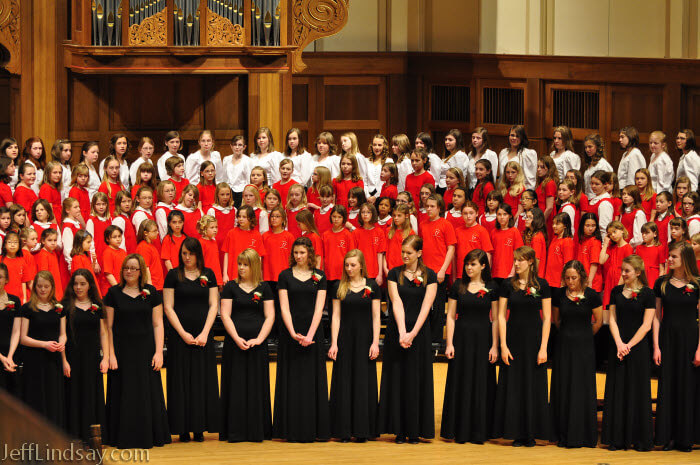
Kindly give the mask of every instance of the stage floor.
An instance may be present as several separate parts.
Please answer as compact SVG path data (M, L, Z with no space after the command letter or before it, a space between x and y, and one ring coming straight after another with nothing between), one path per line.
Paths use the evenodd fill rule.
M563 449L540 441L535 448L512 448L509 441L492 441L483 445L462 444L436 439L416 445L393 443L394 436L384 435L378 440L360 444L335 442L304 444L283 442L279 440L265 441L261 443L232 443L218 441L218 434L205 434L205 441L201 443L179 443L177 437L173 436L173 443L164 447L149 449L149 464L188 465L194 463L227 465L272 463L287 464L303 463L310 464L370 463L375 464L415 463L448 464L544 464L589 464L632 465L668 463L681 464L699 464L698 449L691 453L654 451L650 452L622 451L609 452L603 448ZM447 370L447 363L435 363L433 367L435 383L436 435L439 436L445 379ZM597 385L599 398L603 397L605 376L598 373ZM274 397L275 362L270 364L272 391ZM652 380L652 396L656 396L656 380ZM327 365L329 383L332 366L330 361ZM163 384L165 387L165 370L163 370ZM382 366L378 362L379 372Z

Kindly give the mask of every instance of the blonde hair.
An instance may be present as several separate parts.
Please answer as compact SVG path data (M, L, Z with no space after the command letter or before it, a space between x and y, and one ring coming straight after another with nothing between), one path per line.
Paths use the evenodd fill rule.
M62 189L62 172L63 168L60 162L54 160L47 163L44 172L43 179L43 183L48 184L56 189L60 192ZM61 169L61 175L57 183L52 183L50 180L51 175L51 171L57 167Z
M294 184L289 188L286 201L286 208L306 207L307 203L308 203L306 194L306 190L304 188L301 184ZM300 204L295 207L291 205L290 195L293 190L299 190L301 193L301 199Z
M391 141L391 145L397 145L399 150L398 159L394 161L397 167L406 156L410 156L411 150L411 142L406 134L398 134L393 136Z
M242 263L248 265L251 271L251 280L254 284L254 288L257 288L262 281L261 259L258 253L254 249L248 248L240 253L237 258L237 263ZM240 276L234 280L239 284L241 283Z
M260 196L260 193L256 186L252 185L248 185L243 189L242 194L243 195L247 192L248 192L254 195L255 199L255 206L259 208L262 208L262 204Z
M89 180L90 170L87 164L81 162L72 169L70 187L77 186L77 177L80 175L84 175L88 176L88 184Z
M622 263L632 266L635 271L640 273L638 278L639 282L641 282L643 286L648 287L648 280L645 271L645 265L643 259L639 255L633 254L624 258Z
M347 273L347 269L344 265L341 280L340 280L336 296L333 298L340 300L344 300L348 292L350 285L350 278ZM352 249L346 253L343 263L350 258L357 258L360 264L361 271L361 275L363 278L367 278L367 269L364 255L360 249Z
M624 226L620 221L613 221L608 224L608 225L606 229L606 232L610 232L612 230L619 230L623 232L623 238L626 240L628 237L628 232Z
M344 132L340 137L341 140L344 137L348 138L351 142L351 146L349 151L342 150L342 141L341 144L341 148L342 154L355 155L359 154L359 145L357 137L354 132Z
M653 138L657 138L662 146L662 150L665 151L667 150L667 143L666 141L667 137L665 133L659 130L657 130L652 132L649 136L649 139Z
M640 191L641 198L646 201L651 200L655 193L652 184L651 174L647 168L640 168L635 172L635 176L640 173L646 177L647 183L646 187L645 187L644 191Z
M322 166L318 166L313 169L316 173L318 180L316 184L312 184L311 188L316 190L318 192L321 186L325 185L332 186L332 181L331 174L330 170L326 167Z
M95 206L98 201L102 201L106 204L105 214L107 218L111 218L111 213L109 210L109 200L106 194L102 192L96 192L93 197L91 201L91 208L90 213L92 216L99 217L99 216L95 209Z
M172 186L174 193L176 193L177 189L175 185L172 181L168 180L159 183L157 187L156 192L158 199L156 199L160 202L163 197L165 188L169 186ZM173 201L177 200L173 198Z
M109 198L113 195L112 191L112 187L109 178L107 169L110 163L115 162L121 167L121 165L119 161L115 155L109 155L104 161L104 174L102 180L102 184L106 184L106 186L108 193ZM120 189L124 189L123 188L121 181L118 174L117 181L120 186Z
M204 239L206 230L210 225L217 222L216 217L209 215L204 215L198 220L197 225L197 230Z
M396 232L399 231L401 232L404 239L409 236L412 230L410 222L411 212L411 208L406 204L397 204L394 209L392 213L397 212L404 214L406 218L403 225L400 230L396 225L392 217L392 223L387 232L387 235L389 239L393 238Z
M185 197L189 192L193 192L194 198L194 206L198 205L199 199L199 191L195 185L189 184L183 189L183 190L179 200L178 198L178 204L182 204L183 200Z
M513 251L513 260L528 260L530 263L526 280L526 289L532 287L536 289L540 289L540 285L537 278L538 270L535 250L528 246L522 246ZM515 290L520 290L519 283L520 277L516 272L511 279L511 284Z
M504 198L509 191L512 197L516 197L525 190L525 178L521 165L515 161L510 161L505 165L503 173L499 181L498 189ZM509 169L512 169L516 171L516 177L512 184L508 184L507 178L504 172Z
M61 218L64 219L68 217L67 213L68 209L72 207L74 204L79 203L77 199L72 197L68 197L63 201L62 205L62 209Z
M352 154L346 153L341 156L339 164L341 166L344 159L348 159L351 163L352 167L351 174L351 181L356 182L362 180L359 170L359 165L356 156ZM336 179L336 180L340 182L344 180L344 174L341 169L340 172Z
M221 182L216 185L215 194L214 204L223 207L233 207L234 200L233 199L233 192L229 184L225 182ZM228 189L231 194L229 199L228 205L223 205L219 203L219 195L221 191L226 190L224 189Z
M51 291L48 300L49 303L53 306L58 303L55 294L56 287L54 278L50 271L46 270L40 270L35 276L32 287L32 292L28 304L29 308L34 311L38 311L37 305L39 301L37 290L38 279L42 279L48 281L51 285Z

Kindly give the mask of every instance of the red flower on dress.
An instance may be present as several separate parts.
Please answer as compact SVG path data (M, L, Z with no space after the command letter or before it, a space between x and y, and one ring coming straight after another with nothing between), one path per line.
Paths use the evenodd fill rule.
M316 273L312 273L311 280L316 284L320 282L321 277L320 275Z
M93 314L95 313L99 310L99 306L96 304L92 304L89 309Z
M371 288L369 286L365 286L363 296L364 298L372 296L371 295Z
M418 276L414 278L412 282L417 286L415 287L420 287L423 283L423 278L422 276Z
M255 292L252 298L253 302L259 302L261 299L262 294L259 292Z
M638 291L631 291L630 299L632 300L636 300L638 296Z
M477 293L478 297L482 298L486 296L488 294L488 290L489 289L483 288L477 291Z
M686 294L692 294L695 290L695 286L691 285L693 284L688 283L684 288L683 293Z
M146 300L149 295L150 295L150 291L147 289L143 289L140 294L143 299Z
M209 280L208 279L205 275L201 275L199 278L200 285L203 287L207 287L208 285Z
M541 294L537 293L537 289L533 286L534 287L528 287L526 291L526 295L531 296L534 298L537 298L541 296L539 295Z
M5 305L5 310L14 310L15 308L15 303L12 301L8 301Z
M55 305L55 309L56 313L61 314L63 309L63 308L62 304L58 303Z

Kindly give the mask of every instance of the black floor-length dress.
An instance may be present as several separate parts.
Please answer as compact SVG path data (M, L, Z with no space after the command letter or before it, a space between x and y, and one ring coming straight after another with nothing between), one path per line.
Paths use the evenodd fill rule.
M700 379L700 369L692 365L698 346L698 301L699 297L698 286L688 287L684 286L679 288L668 282L665 287L665 292L660 291L664 276L657 280L654 290L657 297L662 299L663 311L659 336L659 345L661 353L661 368L658 385L657 405L655 427L656 431L655 440L657 445L664 445L673 439L678 447L687 447L700 442Z
M587 287L583 293L583 299L575 302L566 295L566 288L556 289L552 305L559 308L560 324L555 350L551 378L550 404L552 415L552 440L566 447L595 447L598 440L597 403L594 337L591 322L594 309L603 305L600 296L595 290Z
M222 425L219 437L222 441L236 442L245 441L260 441L271 438L272 428L268 350L266 341L259 345L245 350L240 349L227 332L222 355L221 376ZM222 292L222 300L229 298L232 302L231 318L239 336L247 341L258 336L265 320L264 309L264 302L275 300L268 284L264 282L249 292L243 291L236 281L228 281Z
M455 355L448 364L442 415L441 436L448 439L454 439L459 442L484 442L491 437L496 385L496 365L489 362L489 352L493 344L491 314L493 300L498 300L497 285L493 281L485 285L486 292L458 292L462 282L458 280L451 287L449 298L457 301L455 326L453 340Z
M205 346L191 345L185 343L177 332L170 325L167 341L167 363L166 382L168 397L168 415L171 434L183 434L209 432L218 432L220 427L220 402L216 356L211 331ZM207 278L206 283L198 277L193 280L183 276L182 280L178 279L178 269L169 270L164 282L164 289L174 289L174 302L173 309L184 330L196 338L204 327L209 311L209 289L217 287L216 277L212 270L205 268L200 275Z
M7 294L8 300L4 309L0 310L0 353L6 356L9 351L12 331L16 318L21 318L21 303L19 298L11 294ZM3 366L0 366L0 388L4 389L11 394L21 397L21 379L19 369L21 354L21 346L18 346L12 359L18 367L15 372L9 372L5 370Z
M285 326L280 326L278 357L274 404L273 429L273 437L296 442L311 442L317 439L326 440L330 438L330 420L326 363L326 354L323 342L323 333L320 323L313 338L314 343L304 347L291 337ZM290 268L281 272L278 279L278 289L287 291L290 311L294 329L299 334L306 335L312 322L318 292L327 288L326 277L321 270L314 270L312 277L303 282L293 276L293 272Z
M425 321L410 347L405 349L400 346L398 328L392 311L386 331L383 359L377 429L380 434L385 433L394 434L400 437L417 438L431 438L435 436L433 369L432 365L433 359L429 316ZM404 276L403 284L399 284L400 266L389 271L388 280L397 283L398 292L404 307L406 332L410 332L416 323L426 292L427 285L437 283L436 274L428 268L428 275L424 277L425 285L419 285Z
M332 438L371 438L377 436L376 422L378 395L376 361L369 358L369 350L373 341L372 301L381 298L381 291L374 280L367 279L366 288L355 293L349 289L344 299L340 301L341 309L341 317L337 343L338 353L333 365L330 399L331 427ZM332 291L332 297L336 300L338 285Z
M645 336L620 362L617 356L617 347L612 341L606 377L601 443L620 448L628 448L634 446L641 449L650 449L653 445L653 435L650 378L651 361L648 340ZM639 294L628 299L623 294L623 285L614 287L611 293L611 305L615 305L616 319L622 341L626 343L631 339L643 323L645 309L655 308L655 297L653 291L647 287L642 288Z
M499 437L530 442L535 439L550 440L551 421L548 398L547 364L537 364L537 357L541 346L542 330L542 320L540 314L543 299L550 298L550 287L544 279L538 278L540 288L528 296L529 289L523 290L514 289L510 279L505 279L500 288L500 296L508 299L509 318L507 322L507 345L513 357L509 366L501 362L497 386L494 422L494 437Z
M154 371L151 364L155 351L155 343L152 319L153 308L163 303L156 289L150 285L146 285L144 290L148 295L139 294L135 298L125 294L120 286L116 285L110 288L104 299L105 306L114 307L113 340L118 369L108 371L106 411L106 427L103 433L104 443L119 448L150 448L170 443L171 440L160 371Z
M60 352L51 352L42 348L23 346L23 377L25 381L22 386L24 402L44 416L55 425L63 429L66 423L65 404L65 388L62 361L62 356ZM21 317L29 319L28 337L40 341L58 341L60 334L60 322L66 313L62 308L54 307L48 310L32 310L28 303L21 307Z
M100 371L101 353L100 324L105 315L102 307L91 306L86 309L76 307L74 311L67 315L67 330L68 342L66 348L66 357L71 368L70 377L66 381L67 401L67 431L73 435L79 437L85 441L89 441L91 437L90 426L96 424L105 425L105 404L103 375Z

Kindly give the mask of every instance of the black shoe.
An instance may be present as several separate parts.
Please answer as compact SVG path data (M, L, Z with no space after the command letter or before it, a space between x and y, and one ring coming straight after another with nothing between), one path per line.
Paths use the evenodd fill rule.
M675 448L679 451L682 452L691 452L692 450L692 446L679 445Z
M514 440L512 444L513 447L522 447L523 445L523 441L519 440Z
M652 449L649 447L635 446L634 449L638 452L648 452Z
M525 441L523 445L526 447L533 447L537 444L536 443L534 439L529 439L531 440Z
M617 447L611 444L610 446L609 444L608 450L611 451L616 451L617 449Z
M404 436L396 436L395 441L398 444L402 444L406 442L406 437Z
M193 436L193 440L196 442L203 442L204 440L204 438L203 433L199 432L201 433L194 433Z
M474 444L479 445L483 445L484 443L484 441L478 440L472 440L471 443Z
M359 443L363 443L367 442L367 438L362 437L362 438L359 437L355 439L355 442Z
M417 438L409 438L408 441L409 444L419 444L420 440Z
M667 443L666 443L662 449L664 451L671 451L675 449L676 448L675 444L676 443L672 440Z
M567 447L565 443L561 441L557 443L557 447L564 448L566 448Z
M455 440L455 443L460 444L464 444L467 442L463 440Z
M348 438L341 438L340 441L342 443L349 443L350 441L350 439Z
M189 432L185 434L180 434L179 437L179 441L185 443L190 441L191 440Z

